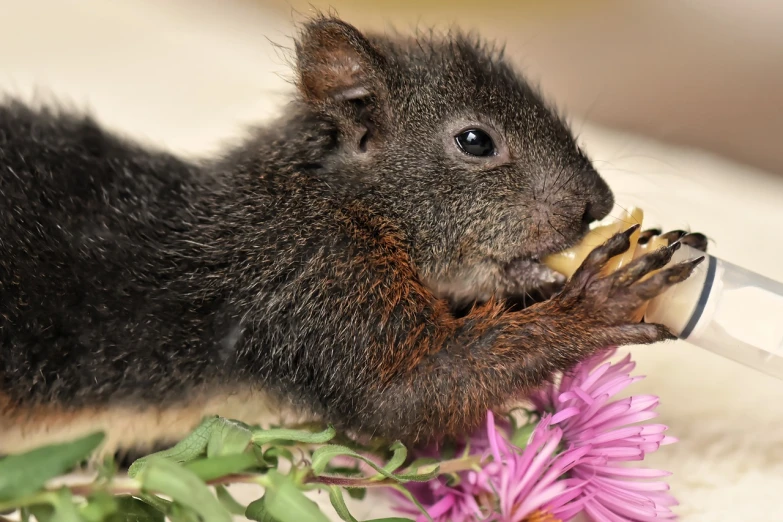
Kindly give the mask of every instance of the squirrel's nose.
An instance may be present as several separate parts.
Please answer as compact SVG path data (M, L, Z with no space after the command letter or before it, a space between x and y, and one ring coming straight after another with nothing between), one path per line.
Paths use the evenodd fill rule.
M588 225L593 222L604 218L608 213L604 207L596 206L591 202L587 202L585 206L584 212L582 216L582 220L583 224Z
M587 198L582 216L582 223L586 226L595 221L601 220L609 215L614 205L614 197L611 190L603 179L595 172L592 185L587 194Z
M605 205L596 205L591 202L587 202L584 209L581 220L582 230L584 233L588 230L591 223L598 221L606 217L609 213Z

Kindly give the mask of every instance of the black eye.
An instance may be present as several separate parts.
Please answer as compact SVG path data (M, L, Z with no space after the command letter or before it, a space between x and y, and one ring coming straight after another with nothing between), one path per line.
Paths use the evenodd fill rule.
M457 135L455 139L461 150L467 154L479 157L483 157L492 156L496 154L495 144L489 135L484 131L477 129L469 129Z

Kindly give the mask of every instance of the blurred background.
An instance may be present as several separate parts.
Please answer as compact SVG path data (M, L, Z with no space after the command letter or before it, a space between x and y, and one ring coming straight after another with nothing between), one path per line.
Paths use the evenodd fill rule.
M328 0L0 0L0 91L35 101L53 100L93 113L102 123L153 145L194 156L207 155L243 134L244 126L262 122L283 109L291 90L288 60L294 26L315 8L334 11L361 28L379 30L458 25L507 44L508 56L571 118L585 148L624 205L639 204L647 211L646 224L698 230L709 234L715 255L783 281L783 175L783 3L779 0L624 0ZM673 471L672 490L681 499L680 516L690 522L720 520L783 520L783 384L682 342L633 349L641 373L649 376L634 391L661 395L661 419L681 441L653 456L649 464ZM357 516L382 516L377 503L371 513L358 508Z
M0 0L0 74L19 82L38 80L40 85L69 85L99 64L104 75L94 81L113 86L112 96L138 96L154 90L159 100L198 101L215 93L211 90L221 81L236 81L235 88L259 96L259 80L268 90L268 71L287 73L285 64L270 52L267 39L287 45L291 23L303 19L312 9L333 10L361 27L382 30L393 26L402 30L420 26L445 26L456 23L507 43L510 55L533 81L539 82L550 99L576 117L587 117L592 121L674 143L697 146L766 170L783 173L783 37L783 3L778 0L671 0L630 2L623 0L330 0L126 0L120 3L91 0ZM243 59L250 68L244 77L228 78ZM169 106L171 118L188 121ZM154 83L146 77L154 70L159 81ZM147 52L154 54L153 64L143 58ZM202 125L202 112L192 115ZM165 113L158 118L172 125ZM121 76L123 85L110 83Z
M436 0L335 0L328 2L290 2L291 7L306 12L308 4L324 9L330 6L365 27L382 28L392 24L400 28L458 23L506 43L510 55L556 104L565 108L573 115L586 116L592 121L653 136L666 141L702 147L763 168L783 172L783 36L783 2L776 0L673 0L651 1L605 0L504 0L494 1L452 0L447 2Z

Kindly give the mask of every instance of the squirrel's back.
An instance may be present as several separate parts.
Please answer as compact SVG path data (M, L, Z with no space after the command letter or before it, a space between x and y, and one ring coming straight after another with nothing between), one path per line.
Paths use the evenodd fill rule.
M0 454L97 428L110 432L106 448L145 448L183 436L202 416L215 413L254 421L267 412L283 413L265 389L280 386L280 366L299 365L297 352L288 353L290 330L297 328L291 306L306 310L310 282L319 280L323 261L341 240L332 214L341 196L337 175L324 184L318 178L323 147L333 146L334 134L306 116L294 115L282 119L283 132L258 130L244 143L215 160L198 164L136 145L102 128L89 117L52 108L35 109L15 101L0 104L0 361ZM329 323L327 309L304 313L317 323ZM243 322L243 316L262 311L267 320Z
M176 350L181 354L180 365L165 364L166 353L157 352L156 347L166 343L166 336L187 339L180 330L187 327L187 315L194 313L188 303L172 301L178 295L164 291L168 285L179 284L171 267L189 262L175 246L195 218L192 205L209 184L199 167L165 153L147 151L101 129L91 118L54 109L34 109L13 100L0 105L0 339L0 411L4 411L6 429L10 426L46 429L53 416L63 420L71 414L58 413L58 404L93 406L97 397L122 397L129 404L142 395L155 396L176 380L173 370L197 376L203 357L188 356L186 342ZM37 410L18 410L20 399L39 406ZM9 450L10 441L6 439L0 450ZM199 335L195 322L190 337ZM115 411L115 420L123 415Z

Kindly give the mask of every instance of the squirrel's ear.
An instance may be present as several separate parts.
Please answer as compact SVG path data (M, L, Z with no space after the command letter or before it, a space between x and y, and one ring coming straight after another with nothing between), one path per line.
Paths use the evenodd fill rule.
M298 77L298 87L307 101L318 103L325 103L366 98L370 95L380 95L381 83L378 76L383 64L383 57L364 36L353 26L334 18L320 18L305 25L296 46Z

